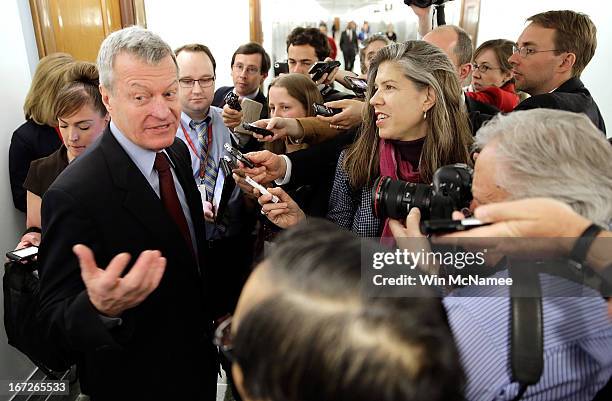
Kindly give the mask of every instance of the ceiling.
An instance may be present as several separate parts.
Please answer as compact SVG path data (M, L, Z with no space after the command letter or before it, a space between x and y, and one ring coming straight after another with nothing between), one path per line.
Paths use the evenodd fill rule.
M353 10L361 8L369 5L380 4L384 9L384 4L399 3L404 3L400 0L316 0L317 3L323 8L329 11L330 15L341 15Z

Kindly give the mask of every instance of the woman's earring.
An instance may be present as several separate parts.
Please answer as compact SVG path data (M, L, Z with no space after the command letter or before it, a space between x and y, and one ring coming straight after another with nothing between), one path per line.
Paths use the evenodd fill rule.
M426 120L427 116L427 112L425 110L423 113L423 120Z

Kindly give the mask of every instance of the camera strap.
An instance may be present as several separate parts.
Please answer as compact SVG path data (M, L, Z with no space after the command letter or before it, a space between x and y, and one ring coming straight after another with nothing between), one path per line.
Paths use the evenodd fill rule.
M541 290L539 275L538 271L533 264L525 261L508 260L509 275L514 281L510 288L511 340L510 358L512 377L513 381L517 381L520 385L518 394L512 401L519 400L525 392L528 386L535 384L539 381L543 370L543 318Z

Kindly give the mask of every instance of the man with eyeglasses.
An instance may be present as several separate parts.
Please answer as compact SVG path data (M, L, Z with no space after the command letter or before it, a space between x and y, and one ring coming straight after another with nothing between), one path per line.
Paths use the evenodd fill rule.
M213 294L215 301L215 317L219 317L233 310L252 261L251 245L253 240L250 234L254 224L254 218L248 215L242 194L231 177L227 177L221 165L221 158L229 155L223 146L227 143L237 148L238 139L224 124L221 109L211 105L213 99L216 62L207 46L200 44L189 44L175 50L179 73L179 97L182 108L180 123L176 135L185 142L190 151L193 177L199 189L206 222L205 242L210 252L209 263Z
M230 86L222 87L216 90L212 104L217 107L223 107L225 103L224 99L227 94L232 91L241 98L248 98L264 105L259 118L267 118L269 113L268 110L267 100L261 89L262 82L267 78L271 63L269 56L262 46L255 42L251 42L240 46L233 54L231 62L231 74L234 86Z
M599 109L593 98L580 79L580 75L593 56L597 45L595 25L587 15L568 10L550 11L534 15L526 20L531 23L524 29L519 38L509 61L512 65L517 90L522 90L532 96L521 103L514 110L524 110L536 108L550 108L582 113L586 114L601 131L605 133L605 125Z

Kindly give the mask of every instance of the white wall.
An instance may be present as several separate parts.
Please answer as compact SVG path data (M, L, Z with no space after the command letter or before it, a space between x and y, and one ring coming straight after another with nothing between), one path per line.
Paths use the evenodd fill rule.
M4 135L3 139L0 143L0 153L4 155L5 162L0 165L0 185L3 189L0 193L0 252L13 249L24 227L25 215L15 209L13 205L10 188L8 168L8 152L11 136L14 130L24 122L22 107L31 79L31 71L35 68L35 64L30 65L30 61L37 63L36 46L33 42L32 23L29 9L28 0L5 0L0 3L0 15L2 15L2 24L0 24L0 54L8 55L0 64L0 76L2 76L2 91L3 100L0 109L0 128ZM0 380L15 379L24 379L34 368L25 357L7 344L4 328L0 332ZM7 399L0 395L0 400ZM2 304L2 298L0 298L0 308Z
M586 87L590 90L600 109L607 127L608 136L612 136L612 93L610 89L610 74L608 69L612 60L612 10L612 5L608 2L597 0L585 0L580 2L573 0L516 0L509 2L498 0L482 0L481 5L478 44L490 39L503 38L516 41L524 28L526 18L541 11L568 9L584 13L590 16L597 28L598 45L594 56L582 75L582 79Z
M190 43L200 43L209 47L216 61L216 87L227 86L233 86L231 75L231 56L238 46L249 42L250 38L249 13L249 0L227 0L221 1L183 0L178 1L154 0L145 0L145 9L147 24L147 28L158 34L173 48Z

